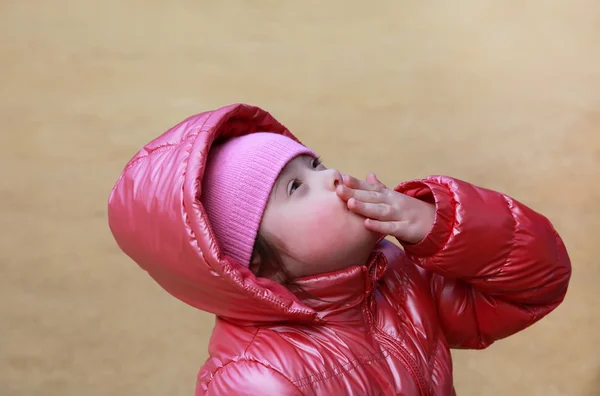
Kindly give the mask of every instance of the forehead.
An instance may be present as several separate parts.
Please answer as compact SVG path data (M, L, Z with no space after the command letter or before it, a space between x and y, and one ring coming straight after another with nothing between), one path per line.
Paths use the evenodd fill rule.
M274 187L271 192L270 199L280 194L282 189L285 190L285 186L281 188L279 186L286 183L290 177L297 177L294 172L297 172L303 168L308 167L309 161L315 157L308 155L300 155L290 160L282 170L279 175L275 182Z
M290 160L282 170L278 178L281 178L291 171L292 171L307 165L309 161L313 159L313 157L309 155L300 155Z

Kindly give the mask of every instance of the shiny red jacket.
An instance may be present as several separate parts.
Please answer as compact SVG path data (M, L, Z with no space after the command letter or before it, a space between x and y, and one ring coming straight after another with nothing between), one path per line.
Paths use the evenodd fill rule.
M435 203L437 209L434 226L429 235L417 245L404 245L404 251L388 241L381 241L366 265L304 279L299 282L318 299L304 300L272 281L259 278L221 254L198 197L202 194L203 171L209 149L215 139L266 130L293 137L288 130L265 111L248 105L233 105L190 117L145 146L127 164L109 198L109 225L119 246L169 293L194 307L218 315L209 346L210 355L198 375L195 395L454 395L450 348L483 348L531 325L559 306L565 295L571 271L569 258L560 237L546 218L506 195L442 175L400 184L397 191Z

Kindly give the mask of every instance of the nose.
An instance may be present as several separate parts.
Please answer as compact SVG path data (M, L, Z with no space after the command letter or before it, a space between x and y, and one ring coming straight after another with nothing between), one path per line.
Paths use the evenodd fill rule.
M339 184L340 185L343 181L341 173L336 169L330 168L327 169L322 172L325 173L325 180L326 188L330 190L335 191L335 190Z

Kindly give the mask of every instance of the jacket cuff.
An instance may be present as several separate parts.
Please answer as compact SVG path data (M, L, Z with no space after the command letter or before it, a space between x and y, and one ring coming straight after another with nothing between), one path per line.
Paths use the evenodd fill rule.
M425 258L433 256L443 249L449 239L455 224L455 201L451 192L446 186L442 185L431 179L420 180L405 182L396 187L395 191L436 205L436 211L433 226L427 235L419 242L415 244L410 244L399 240L405 251L409 255Z

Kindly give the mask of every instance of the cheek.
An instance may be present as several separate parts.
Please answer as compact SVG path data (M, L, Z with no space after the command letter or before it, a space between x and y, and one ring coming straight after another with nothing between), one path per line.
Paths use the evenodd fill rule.
M355 233L358 228L362 226L362 219L352 216L341 202L331 200L330 202L322 203L313 207L305 212L293 222L294 226L290 232L296 240L296 246L303 250L298 250L305 255L309 253L316 256L331 252L331 249L338 249L348 242L349 237Z

